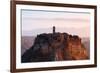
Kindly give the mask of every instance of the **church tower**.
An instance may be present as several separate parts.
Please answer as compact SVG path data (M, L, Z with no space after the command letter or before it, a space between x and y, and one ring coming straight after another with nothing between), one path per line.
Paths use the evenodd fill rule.
M53 34L55 34L55 26L53 26Z

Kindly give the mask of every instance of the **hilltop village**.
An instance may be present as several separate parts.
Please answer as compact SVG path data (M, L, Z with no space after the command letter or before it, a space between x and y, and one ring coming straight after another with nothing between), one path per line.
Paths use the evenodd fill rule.
M87 51L84 45L82 44L81 39L80 37L76 35L72 35L67 33L62 33L54 31L56 30L55 26L53 26L53 32L51 33L44 33L37 35L37 37L35 39L34 43L22 56L21 61L25 63L26 62L38 62L53 61L62 61L67 60L65 61L70 60L80 60L89 59Z

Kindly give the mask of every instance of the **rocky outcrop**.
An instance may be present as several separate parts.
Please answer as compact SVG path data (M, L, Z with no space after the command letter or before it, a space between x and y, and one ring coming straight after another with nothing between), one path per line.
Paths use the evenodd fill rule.
M70 35L66 33L61 33L57 32L59 33L47 33L49 34L44 33L36 36L38 37L35 38L35 41L32 47L29 49L23 54L21 59L23 59L20 61L25 62L37 62L52 61L56 61L71 60L82 60L90 58L88 56L88 55L87 51L83 44L81 42L81 38L75 35Z

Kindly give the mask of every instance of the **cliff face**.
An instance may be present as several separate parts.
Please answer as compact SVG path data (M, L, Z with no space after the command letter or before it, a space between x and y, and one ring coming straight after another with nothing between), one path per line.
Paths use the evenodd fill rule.
M77 36L73 35L75 36L70 35L66 33L55 33L51 34L53 33L45 34L46 33L38 35L37 36L35 39L35 41L32 47L23 54L21 59L23 59L20 61L25 62L37 62L52 61L56 61L71 60L79 60L88 59L88 54L85 47L84 46L81 42L81 38Z

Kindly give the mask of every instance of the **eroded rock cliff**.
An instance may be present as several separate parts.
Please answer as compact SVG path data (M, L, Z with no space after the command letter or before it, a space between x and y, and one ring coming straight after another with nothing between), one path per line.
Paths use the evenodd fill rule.
M70 35L66 33L61 33L57 32L59 33L47 33L49 34L44 33L36 36L38 37L35 38L35 41L32 47L25 52L22 56L21 61L24 62L37 62L52 61L56 61L71 60L82 60L90 58L88 56L88 55L87 51L83 44L81 42L81 38L75 35Z

